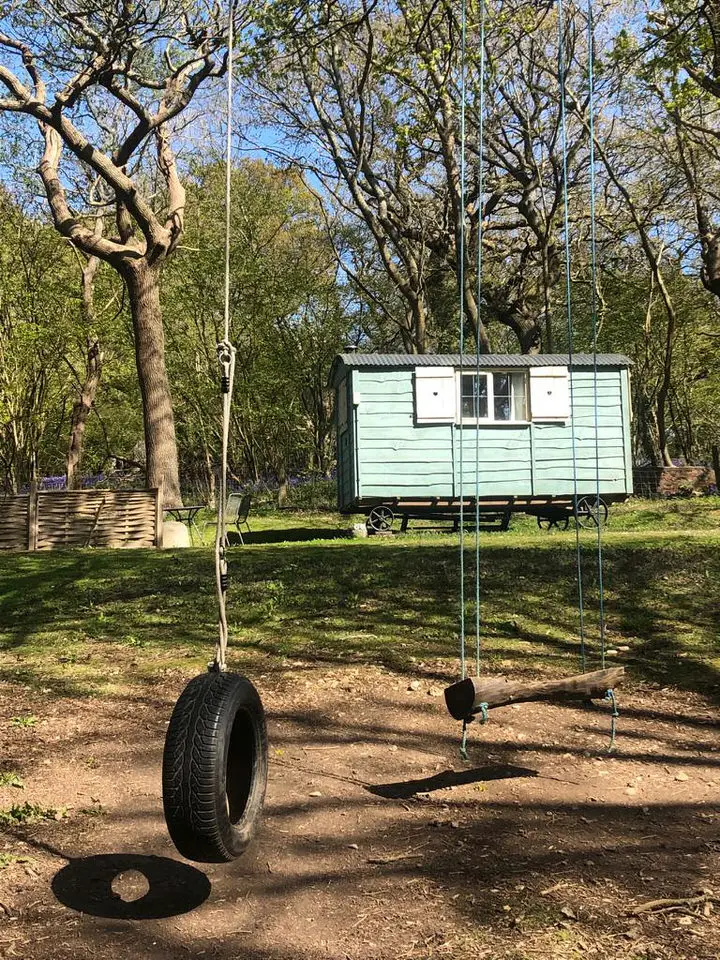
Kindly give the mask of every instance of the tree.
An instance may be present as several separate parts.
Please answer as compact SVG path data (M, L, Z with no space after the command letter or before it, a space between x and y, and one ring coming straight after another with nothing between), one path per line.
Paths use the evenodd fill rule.
M522 352L538 352L544 335L547 349L552 349L551 303L553 290L562 276L562 248L558 235L562 212L563 169L559 136L558 86L547 81L557 62L557 18L530 0L512 0L488 20L486 48L486 135L482 160L486 175L482 199L478 198L480 59L477 38L479 4L470 2L465 68L467 187L463 204L461 166L461 123L462 75L459 6L449 0L410 0L393 5L356 2L343 6L329 0L313 5L278 2L273 7L270 68L254 77L253 92L262 91L269 123L281 124L286 136L277 151L309 172L340 215L357 219L374 242L377 258L405 306L387 310L387 296L375 304L398 326L404 350L420 353L448 339L448 324L457 311L451 286L459 287L460 247L464 248L462 300L469 334L477 337L484 352L490 349L489 325L511 330ZM587 164L586 136L581 126L571 120L568 131L569 190L582 186ZM482 205L485 269L480 305L477 296L477 228ZM365 284L366 274L344 259L340 261L365 297L377 288ZM574 58L579 36L571 21L566 37L567 57Z
M61 405L62 379L57 358L63 354L63 327L74 306L64 287L69 265L69 257L53 231L29 217L0 189L0 463L3 475L2 483L6 491L17 492L25 483L38 478L41 444L53 409Z
M163 485L168 502L180 502L180 484L172 398L166 369L164 334L160 301L160 269L177 248L184 228L185 191L172 144L176 128L204 82L223 74L225 67L225 5L176 0L148 3L93 3L86 0L51 0L43 4L12 5L4 14L0 31L0 83L6 91L0 102L0 112L34 120L43 146L38 170L56 230L86 256L108 262L125 281L132 318L138 376L143 404L148 485ZM98 208L114 210L115 235L100 235L92 228ZM235 8L238 34L247 20L249 7L243 3ZM83 192L75 185L77 169L90 176L91 190Z
M235 477L258 479L270 475L283 483L293 472L310 470L327 474L331 465L332 403L326 377L333 357L346 341L351 321L343 306L333 251L326 235L318 203L296 172L278 169L261 161L245 160L232 171L231 237L231 338L238 351L230 458ZM191 208L186 227L186 241L168 270L163 297L171 352L171 371L176 373L180 444L186 469L213 494L215 458L219 449L219 407L215 348L223 320L222 279L224 256L223 217L225 173L223 164L211 163L194 168L188 187Z

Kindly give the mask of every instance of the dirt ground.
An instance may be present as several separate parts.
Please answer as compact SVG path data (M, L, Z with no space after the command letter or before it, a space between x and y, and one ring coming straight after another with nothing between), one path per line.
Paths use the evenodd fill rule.
M675 691L635 687L623 689L616 754L608 756L608 708L569 708L530 704L493 710L490 723L470 729L470 763L459 759L459 727L446 715L439 685L428 676L413 690L407 677L373 667L325 668L295 662L285 674L255 677L268 711L271 759L266 816L253 850L235 864L195 868L177 856L164 829L160 791L161 752L167 720L185 677L166 676L140 700L60 699L5 684L0 687L0 769L21 773L26 788L0 787L0 809L27 802L61 810L57 819L3 828L0 853L21 857L0 870L0 956L33 959L102 957L174 960L183 956L251 960L450 958L684 958L698 960L720 957L720 903L631 915L632 908L658 898L690 897L699 890L720 890L720 733L716 707L708 700ZM38 716L37 724L23 729L7 721L26 712Z

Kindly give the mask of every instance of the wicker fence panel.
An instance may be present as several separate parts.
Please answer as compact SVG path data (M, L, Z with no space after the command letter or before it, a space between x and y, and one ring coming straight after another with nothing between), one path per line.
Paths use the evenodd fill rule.
M60 548L89 547L154 547L159 545L162 528L162 513L158 490L115 491L97 490L63 491L33 491L27 496L10 497L0 502L0 549L50 550Z
M28 515L30 499L28 496L9 496L0 499L0 550L26 550L28 546Z

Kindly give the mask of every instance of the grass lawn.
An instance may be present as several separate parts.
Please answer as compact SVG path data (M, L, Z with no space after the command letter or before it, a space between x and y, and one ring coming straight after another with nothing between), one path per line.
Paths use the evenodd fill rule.
M232 549L230 605L232 660L247 671L281 669L292 659L320 662L353 661L380 664L408 673L423 672L448 680L457 673L459 592L458 535L420 531L401 536L356 540L337 537L351 522L334 514L265 511L250 518L256 542ZM212 555L206 547L180 551L79 551L0 556L0 678L36 684L67 694L131 691L167 670L201 668L211 653L216 633ZM633 503L616 508L604 537L604 585L611 661L626 663L634 680L717 693L720 674L720 614L716 597L720 568L720 498L684 501ZM509 532L481 534L482 661L486 669L522 675L574 673L580 665L575 533L539 532L531 519L518 518ZM594 533L581 534L588 666L599 659L598 582ZM474 634L475 555L473 537L466 537L467 621Z
M456 960L715 960L720 928L716 910L629 914L630 907L717 887L720 762L716 704L720 701L720 500L628 504L616 510L604 538L608 663L627 665L616 751L608 754L609 705L515 704L492 712L491 723L469 729L469 763L458 757L460 730L443 709L441 686L458 675L459 535L418 529L406 535L353 539L343 535L352 521L332 513L254 511L248 544L231 549L230 664L257 682L268 716L270 769L263 824L248 854L231 864L191 866L176 859L162 817L160 769L169 711L188 677L205 669L216 640L213 555L209 545L178 551L90 550L0 556L0 928L11 955L36 960L96 958L174 960L182 955L251 960ZM575 673L580 669L575 532L540 532L532 520L519 518L507 533L483 533L480 542L482 669L527 679ZM599 665L598 576L594 533L580 534L588 669ZM475 555L473 536L466 537L467 624L474 625Z

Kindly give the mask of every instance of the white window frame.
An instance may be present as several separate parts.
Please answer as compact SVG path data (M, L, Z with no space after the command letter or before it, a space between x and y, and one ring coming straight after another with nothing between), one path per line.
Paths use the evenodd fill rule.
M478 376L478 370L465 368L456 371L456 392L457 396L456 405L457 415L456 424L467 426L490 425L525 425L531 422L529 412L529 379L527 371L510 368L486 368L479 371L480 376L485 376L488 384L488 417L462 417L462 376ZM496 374L506 374L523 375L525 417L521 419L494 419L494 376ZM515 410L514 395L511 401L511 409Z

